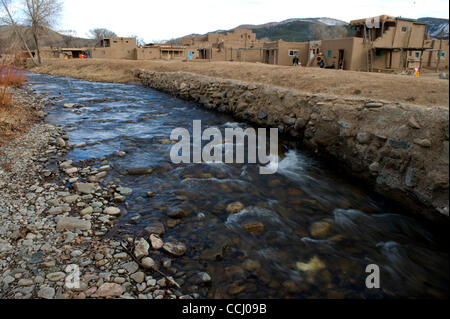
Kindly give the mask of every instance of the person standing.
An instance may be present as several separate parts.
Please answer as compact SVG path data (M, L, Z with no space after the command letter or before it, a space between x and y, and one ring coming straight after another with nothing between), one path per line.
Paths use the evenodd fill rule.
M293 66L298 66L299 64L299 60L298 56L294 56L293 61Z

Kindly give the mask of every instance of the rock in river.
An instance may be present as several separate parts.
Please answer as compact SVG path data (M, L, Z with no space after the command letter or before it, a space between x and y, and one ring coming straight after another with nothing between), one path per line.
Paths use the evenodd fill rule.
M316 256L315 256L307 263L299 262L298 261L296 265L298 270L305 272L315 272L321 270L325 268L325 264Z
M328 236L330 232L332 227L331 223L324 221L313 223L310 229L310 234L311 232L312 237L317 238L324 238Z
M125 173L127 175L135 176L138 175L143 175L152 174L154 170L153 168L136 168L132 169L128 169Z
M163 249L163 250L172 255L177 256L183 256L187 249L185 245L179 241L173 240L165 243L164 242Z
M143 238L141 238L136 244L134 253L136 258L139 259L143 257L148 256L148 251L150 247L149 243Z
M264 224L258 221L251 221L253 222L249 222L242 225L243 227L248 233L253 234L260 234L264 229Z
M188 212L182 208L178 207L173 207L175 208L172 208L167 212L167 216L174 219L180 219L188 216Z
M160 222L153 222L146 227L145 230L148 234L152 234L161 235L165 233L165 225Z
M121 214L121 212L119 208L115 207L108 207L106 208L105 208L103 212L108 215L117 216Z
M150 240L152 248L155 250L157 250L163 247L163 242L161 238L157 235L155 234L151 234L150 236Z
M226 211L230 214L234 214L239 212L243 210L246 207L240 202L234 202L227 205Z

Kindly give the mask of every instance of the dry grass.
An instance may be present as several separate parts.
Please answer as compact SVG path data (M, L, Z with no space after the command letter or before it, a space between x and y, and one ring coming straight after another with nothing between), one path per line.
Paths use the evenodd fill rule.
M15 68L14 59L4 60L0 62L0 146L7 141L12 139L19 135L26 130L28 126L33 120L33 115L30 110L30 106L23 103L15 98L15 90L13 89L20 87L27 80L24 72Z
M31 70L35 72L67 76L93 81L125 83L132 83L137 81L132 71L136 69L143 69L166 72L174 72L181 71L221 78L263 83L296 89L306 92L327 94L347 97L356 95L376 99L390 100L397 102L407 102L420 105L435 105L448 107L449 101L449 81L439 79L437 74L415 78L411 76L393 74L371 73L349 71L329 70L314 68L299 68L261 64L257 63L223 62L188 63L179 61L145 61L92 59L88 60L67 60L49 59L41 66Z
M26 82L26 78L25 73L15 68L14 67L13 63L9 62L6 59L0 62L0 108L6 108L11 106L13 102L10 91L10 88L19 88L22 84Z

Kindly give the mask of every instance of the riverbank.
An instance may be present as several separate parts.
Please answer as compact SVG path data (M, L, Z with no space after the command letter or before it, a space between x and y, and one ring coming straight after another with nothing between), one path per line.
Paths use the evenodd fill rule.
M84 60L75 59L71 60L53 59L46 59L41 67L31 68L32 72L72 77L90 81L124 83L137 83L134 70L140 69L149 71L166 72L187 72L222 79L227 79L272 85L315 94L333 95L343 97L360 97L408 103L427 106L442 106L448 108L449 102L449 81L439 79L437 73L434 78L428 77L415 78L410 76L390 74L332 70L313 68L297 68L256 63L224 62L188 63L178 61L145 61L92 59Z
M108 238L104 235L114 227L122 211L118 206L129 194L130 190L113 183L102 184L110 168L108 161L104 158L91 159L87 161L75 162L63 160L65 153L77 146L71 145L62 127L55 127L43 122L45 106L55 101L42 95L37 95L26 88L14 90L15 101L23 103L22 107L28 107L29 114L37 115L24 129L26 133L0 146L0 257L0 298L18 299L41 298L46 299L127 298L133 299L192 298L196 296L182 294L179 284L183 282L183 274L173 273L170 268L170 259L163 254L182 255L185 246L181 243L161 241L155 232L150 229L145 238ZM180 249L174 254L174 248Z

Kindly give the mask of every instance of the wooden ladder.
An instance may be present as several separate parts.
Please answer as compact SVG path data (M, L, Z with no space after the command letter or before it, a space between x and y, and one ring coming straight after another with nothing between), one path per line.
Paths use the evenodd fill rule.
M373 48L370 45L367 49L367 72L373 72L373 68L374 52Z
M370 33L364 25L364 42L363 40L366 50L367 54L366 55L366 71L369 72L373 72L373 68L374 54L372 36L371 31Z

